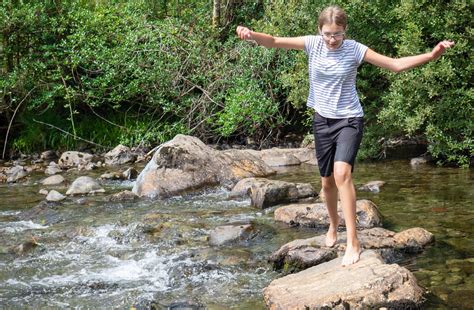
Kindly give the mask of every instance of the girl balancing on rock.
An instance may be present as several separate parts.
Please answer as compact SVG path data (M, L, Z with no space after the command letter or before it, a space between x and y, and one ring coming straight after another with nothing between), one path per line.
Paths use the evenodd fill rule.
M364 113L357 94L355 83L358 68L363 61L396 72L401 72L437 59L449 48L453 46L454 42L445 40L441 42L429 53L395 59L379 54L357 41L346 39L347 19L346 13L340 7L330 6L321 11L318 21L319 35L310 35L298 37L276 37L263 33L255 32L245 27L237 26L237 34L243 40L252 40L265 47L304 50L308 56L310 86L307 106L314 109L313 128L317 156L323 192L330 220L330 224L326 237L326 245L330 247L335 246L337 235L337 228L340 220L337 211L337 199L339 194L346 224L347 246L342 262L343 266L354 264L359 260L361 249L356 230L356 194L352 179L352 174L356 156L361 142L364 123L363 118Z

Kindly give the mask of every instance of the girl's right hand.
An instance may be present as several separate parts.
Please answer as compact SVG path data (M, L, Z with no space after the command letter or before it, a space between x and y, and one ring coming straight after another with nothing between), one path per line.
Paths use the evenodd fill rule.
M236 30L237 34L240 38L240 39L245 40L252 40L252 31L246 27L240 26L238 26Z

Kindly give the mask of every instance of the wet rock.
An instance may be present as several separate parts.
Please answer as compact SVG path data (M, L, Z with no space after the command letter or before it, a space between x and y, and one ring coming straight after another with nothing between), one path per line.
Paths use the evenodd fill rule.
M54 162L50 162L50 163L46 169L45 170L45 174L50 175L54 175L62 172L62 169Z
M58 156L56 152L51 150L48 150L41 153L40 158L44 161L50 161L55 160L59 157Z
M250 240L256 236L256 232L252 225L248 224L243 225L230 225L220 226L211 231L209 237L209 241L210 245L216 246L220 246L226 244L234 243L239 242L246 242Z
M152 159L138 177L132 191L138 195L153 198L163 198L202 188L221 185L229 188L243 178L259 176L266 176L275 172L261 160L244 150L235 150L217 151L207 146L197 138L178 134L174 139L163 144L156 151Z
M338 256L336 249L324 247L315 247L303 245L300 247L287 245L281 248L270 256L268 260L272 263L275 270L281 270L285 273L289 273L309 268L331 260Z
M283 181L263 179L255 179L249 190L249 195L251 199L251 206L263 209L280 204L299 201L305 199L309 199L314 200L317 196L317 194L313 187L308 183L292 183Z
M410 165L413 167L420 166L420 165L424 165L428 164L431 160L431 157L427 156L423 156L421 157L416 157L411 159L410 161Z
M7 181L7 176L2 172L0 172L0 183L6 183Z
M449 294L448 298L448 302L449 306L455 309L472 309L473 305L472 298L473 295L474 297L474 289L470 288L465 289L455 290Z
M79 167L79 166L83 167L87 167L87 165L91 163L95 158L92 154L79 152L75 151L68 151L63 153L58 161L58 164L60 168L66 168Z
M414 276L406 269L395 264L385 264L381 257L373 251L364 251L359 262L349 266L341 267L341 257L297 273L289 275L272 281L268 287L264 289L264 297L267 307L271 309L316 309L329 308L354 309L377 308L383 307L401 309L409 307L419 307L423 300L423 289L419 287Z
M116 146L115 148L104 155L106 165L120 165L128 163L133 162L136 160L136 155L132 152L130 148L120 144L120 145Z
M383 181L371 181L359 187L358 190L363 191L368 191L376 193L380 192L380 188L385 185L385 182Z
M269 260L273 263L275 269L282 268L285 263L292 265L285 267L293 270L297 270L302 267L309 267L312 260L311 255L314 255L314 263L320 263L318 260L321 255L329 250L335 250L338 255L343 255L346 247L346 232L338 232L337 237L338 241L334 247L329 249L325 245L325 234L306 239L298 239L290 242L284 245L270 256ZM396 233L379 227L363 230L358 232L358 237L362 248L375 250L388 262L394 261L400 258L401 255L412 252L414 242L418 245L420 250L434 240L426 237L430 233L421 228L415 228L426 233L416 233L412 240L408 240L399 238L395 239ZM415 230L411 229L400 232L401 235L409 234ZM292 256L289 259L290 252Z
M48 190L44 189L40 189L39 192L39 194L46 195L44 196L48 195L49 191L48 193Z
M251 151L253 155L261 159L268 165L272 167L292 166L297 165L304 163L306 164L317 165L317 162L315 153L314 148L304 148L289 148L285 149L281 148L275 148L267 149L260 151Z
M310 203L312 204L303 203L301 204L293 204L281 207L275 210L274 215L274 220L284 222L290 225L313 227L325 227L329 225L329 218L326 207L324 203ZM356 207L356 224L358 228L369 228L382 226L382 217L376 205L369 200L357 200ZM340 219L340 225L345 226L345 222L341 204L338 202L338 212Z
M19 220L28 221L32 221L39 224L44 225L50 225L55 224L61 222L63 218L60 213L56 210L57 206L53 203L49 203L44 200L37 205L28 210L23 211L17 216Z
M137 178L138 176L138 171L134 168L131 167L129 168L123 172L122 172L121 176L123 180L133 180Z
M13 254L20 255L24 255L26 254L38 246L36 239L32 238L31 240L23 243L19 245L13 247L9 249L9 252Z
M101 175L100 178L104 180L119 180L121 179L121 175L117 173L112 172L108 172Z
M247 178L240 180L232 189L228 196L228 199L232 199L247 198L249 197L249 191L253 183L254 184L255 183L257 179L255 178Z
M96 180L90 177L86 176L81 176L74 181L69 188L66 193L66 195L74 195L89 194L102 193L106 191L99 185L99 184Z
M58 202L63 200L67 197L54 190L51 190L46 197L46 200L49 201L54 202Z
M46 186L57 185L61 184L65 182L65 178L61 175L53 175L49 177L48 177L42 181L41 180L41 184Z
M12 167L6 171L7 173L7 183L14 183L26 177L28 174L27 170L22 166L17 165L17 166Z
M394 235L394 240L399 244L403 244L406 251L413 252L415 253L420 251L428 244L434 242L434 235L426 230L421 228L411 228L398 233Z
M131 191L127 190L125 190L118 193L112 195L107 199L112 202L129 201L134 201L139 198L138 197L136 194Z
M474 274L474 258L468 258L466 259L451 259L446 261L446 266L447 264L448 269L453 270L451 269L457 268L464 272L468 274Z

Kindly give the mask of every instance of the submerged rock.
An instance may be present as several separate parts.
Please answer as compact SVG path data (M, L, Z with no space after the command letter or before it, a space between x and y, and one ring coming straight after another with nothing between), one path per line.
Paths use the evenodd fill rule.
M412 273L406 269L395 264L385 264L382 258L373 251L364 251L361 255L360 261L350 266L341 267L341 257L322 264L272 281L268 287L264 289L264 297L267 307L271 309L304 309L339 308L361 309L386 307L392 309L405 309L409 307L419 307L423 300L423 290L417 283Z
M28 175L28 171L22 166L18 165L11 168L6 171L7 177L7 183L14 183L24 178Z
M63 200L67 197L54 190L52 190L47 194L46 199L47 201L56 202L58 202Z
M129 201L133 201L139 198L138 197L138 196L134 193L128 190L125 190L118 193L112 195L107 199L112 202Z
M257 176L262 177L275 172L261 160L246 151L238 150L217 151L207 146L197 138L178 134L174 139L165 143L158 148L153 157L138 177L132 191L138 195L153 198L163 198L206 187L222 185L229 187L244 178Z
M66 195L74 195L89 194L102 193L106 191L99 185L99 184L96 180L90 177L86 176L81 176L74 181L69 188L66 193Z
M55 224L62 221L63 219L62 215L56 210L58 206L54 203L50 203L43 201L37 205L28 210L23 211L16 217L20 220L25 221L31 221L43 225L50 225Z
M300 204L294 204L283 206L275 210L274 215L274 220L284 222L290 225L313 227L325 227L329 225L329 216L326 207L324 203L304 203ZM382 226L382 217L376 205L369 200L357 200L356 205L356 224L358 228L369 228ZM338 212L340 219L340 225L345 226L344 214L343 214L341 205L338 202Z
M383 181L371 181L359 187L358 190L363 191L368 191L376 193L380 192L380 188L385 185L385 182Z
M256 236L256 232L253 226L249 224L243 225L230 225L220 226L211 231L209 237L209 241L210 245L219 246L226 244L234 243L239 242L246 242L250 240Z

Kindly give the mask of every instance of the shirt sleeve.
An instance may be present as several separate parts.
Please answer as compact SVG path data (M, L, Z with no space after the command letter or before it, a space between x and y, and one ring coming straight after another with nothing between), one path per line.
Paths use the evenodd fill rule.
M369 48L365 45L358 42L355 42L354 50L354 54L357 64L359 65L363 62L365 55L365 54L368 49Z
M304 46L304 51L307 53L305 54L309 54L312 49L316 46L317 40L317 36L313 35L308 35L303 38L305 39Z

